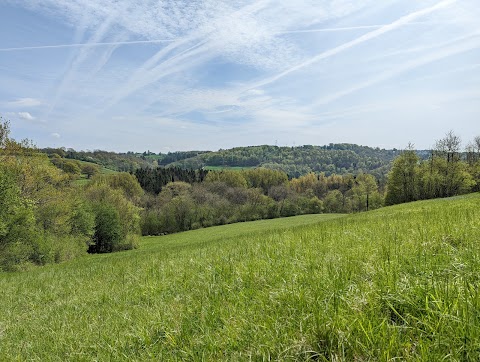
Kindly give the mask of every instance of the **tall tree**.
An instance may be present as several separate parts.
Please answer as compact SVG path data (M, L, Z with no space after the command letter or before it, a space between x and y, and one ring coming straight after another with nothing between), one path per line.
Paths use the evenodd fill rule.
M378 186L376 182L375 177L371 175L361 173L356 178L357 185L354 187L358 189L364 200L365 211L369 211L372 207L371 202L372 195L375 193L378 193ZM360 206L360 211L364 207Z
M480 136L476 136L473 141L472 141L467 145L466 150L468 167L468 171L472 176L475 184L472 190L475 191L480 191Z
M431 157L437 157L436 162L431 162L436 168L439 176L441 197L448 197L469 192L473 184L472 176L468 174L465 163L461 162L461 156L460 152L461 146L461 139L453 131L449 131L444 137L436 142L435 149Z
M410 143L407 147L393 162L392 168L388 176L386 197L385 204L390 205L418 200L418 188L419 166L419 158L414 149L414 146Z

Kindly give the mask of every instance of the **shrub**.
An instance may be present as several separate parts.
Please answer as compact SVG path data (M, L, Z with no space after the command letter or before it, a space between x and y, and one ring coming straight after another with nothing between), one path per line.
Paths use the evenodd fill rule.
M162 224L160 218L160 216L156 210L144 210L141 220L141 229L142 235L158 235L163 232L162 228Z
M122 229L118 212L113 206L106 204L99 204L97 207L95 221L95 231L93 237L93 244L89 246L88 253L106 253L119 250L122 240Z

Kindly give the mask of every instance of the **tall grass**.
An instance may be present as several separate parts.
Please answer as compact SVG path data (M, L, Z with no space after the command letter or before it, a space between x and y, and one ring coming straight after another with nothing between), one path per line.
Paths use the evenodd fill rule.
M193 360L366 361L375 360L480 361L480 298L478 292L480 273L480 194L459 198L412 203L351 216L322 220L322 216L301 217L224 226L156 238L144 238L141 249L117 254L92 256L64 264L45 267L24 273L0 275L0 360L126 360Z

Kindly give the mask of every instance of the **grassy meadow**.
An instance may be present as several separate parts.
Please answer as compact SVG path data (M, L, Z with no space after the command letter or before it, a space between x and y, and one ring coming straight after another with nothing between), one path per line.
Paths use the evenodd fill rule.
M118 173L118 172L91 162L77 160L81 165L85 165L88 164L96 166L100 167L99 168L99 173L101 174L108 175ZM87 184L90 180L88 179L86 175L83 174L78 177L78 179L74 182L78 185L83 185Z
M0 274L0 361L159 361L163 360L224 361L373 361L408 360L431 361L480 361L480 194L467 196L411 203L355 215L311 215L222 226L159 237L143 237L140 249L120 253L89 256L59 265L50 265L25 272Z

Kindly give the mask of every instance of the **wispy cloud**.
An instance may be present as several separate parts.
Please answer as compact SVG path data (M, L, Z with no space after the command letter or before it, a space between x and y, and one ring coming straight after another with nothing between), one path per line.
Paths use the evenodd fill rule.
M300 30L296 30L280 31L275 34L292 34L313 33L320 33L327 32L325 33L335 32L339 32L352 31L361 30L376 29L383 28L389 24L382 24L380 25L364 25L344 27L322 28L304 29ZM409 25L429 24L426 22L410 22Z
M225 142L261 142L270 131L272 139L300 135L314 139L313 132L321 132L321 127L355 118L364 119L388 109L394 103L389 97L400 96L407 90L413 98L421 79L429 79L444 90L445 97L480 82L473 64L478 64L480 10L475 0L387 0L380 2L376 0L231 0L124 0L4 0L16 9L25 8L32 14L39 14L39 34L44 28L55 29L40 38L33 27L28 36L0 44L0 85L1 105L15 114L35 106L35 125L47 118L42 135L61 133L65 142L89 137L89 146L95 139L106 144L137 142L138 147L144 147L143 141L175 149L198 143L226 146ZM89 131L94 127L101 133L116 135L111 140L106 136L93 137ZM219 132L223 141L214 141L209 135ZM385 85L394 91L385 95L379 88ZM453 78L456 89L451 90L446 85ZM41 98L41 104L34 98L15 98L24 95ZM465 69L452 75L452 69ZM23 34L20 28L11 33ZM465 121L469 117L462 108ZM375 102L369 96L376 94Z
M0 52L20 51L33 50L57 49L66 48L81 48L96 47L128 45L149 44L156 44L167 43L175 41L174 39L158 39L156 40L147 40L125 41L106 42L88 43L60 44L54 45L30 46L22 47L0 48Z
M218 58L262 69L278 69L289 67L302 58L303 52L290 41L278 35L299 30L291 30L277 31L281 29L287 29L300 24L308 25L321 20L325 21L348 13L358 10L359 6L353 6L351 2L339 1L336 7L332 7L330 11L326 11L323 6L311 1L300 1L296 4L280 3L273 7L271 1L258 1L239 8L230 7L217 12L210 18L205 20L205 24L185 34L176 41L162 49L149 59L134 72L127 83L116 92L111 101L107 104L107 108L141 89L180 72L191 71L196 67ZM364 1L360 7L368 3Z
M20 98L12 101L6 102L7 107L34 107L42 105L42 101L38 99L32 98Z
M18 112L18 116L22 119L24 120L31 121L35 120L35 116L34 118L29 112Z
M402 17L395 21L376 30L372 31L344 44L314 56L307 60L273 76L260 81L254 84L252 88L260 88L276 81L292 73L325 59L332 57L361 44L376 38L410 23L414 20L451 5L457 1L455 0L445 0L433 6L414 12Z
M112 100L109 104L110 106L138 90L158 81L170 75L194 68L196 65L203 64L216 57L234 57L237 62L261 66L265 66L273 64L272 54L255 48L255 44L265 44L272 40L272 36L268 35L266 31L262 30L254 16L268 5L270 1L260 1L244 6L237 10L230 8L223 12L216 13L211 19L205 19L205 24L195 29L176 41L162 49L150 58L132 74L127 84L115 94ZM277 55L284 55L283 59L289 59L293 56L288 53L287 48L278 42ZM278 62L282 57L277 58Z
M452 45L439 50L439 51L420 57L375 76L366 81L352 86L346 89L323 98L317 101L315 105L322 105L330 103L350 94L377 84L419 67L424 66L430 63L475 49L480 48L480 32L477 36L467 41Z
M125 7L121 4L119 7L115 7L106 17L103 22L99 23L97 28L94 29L90 37L85 44L85 46L79 48L78 51L72 59L72 61L62 77L60 85L56 89L55 95L44 118L48 118L65 92L75 80L76 74L79 68L89 57L93 56L92 48L88 45L97 44L103 40L109 33L114 24L117 14L122 11ZM108 50L104 50L103 54L98 57L96 63L93 67L93 72L98 71L107 62L114 50L119 45L115 44L120 40L116 39L115 40ZM89 26L82 22L76 33L76 37L81 38L85 32L84 26ZM91 70L89 75L93 74Z

